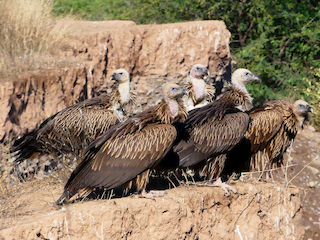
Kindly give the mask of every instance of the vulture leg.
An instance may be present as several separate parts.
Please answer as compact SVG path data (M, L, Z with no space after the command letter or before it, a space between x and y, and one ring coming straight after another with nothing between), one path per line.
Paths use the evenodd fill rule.
M162 197L166 195L168 193L165 191L152 191L146 192L145 187L138 195L139 198L145 198L155 200L155 197Z
M140 189L140 190L137 196L140 198L145 198L155 200L156 197L163 197L163 196L168 193L165 191L146 191L146 187L149 181L150 174L150 170L147 170L137 176L136 181L138 189Z
M235 194L239 194L237 190L233 187L227 184L222 182L221 177L218 177L215 182L210 181L206 183L207 186L218 187L222 188L225 192L226 196L228 197L230 194L228 190L228 189L235 193Z

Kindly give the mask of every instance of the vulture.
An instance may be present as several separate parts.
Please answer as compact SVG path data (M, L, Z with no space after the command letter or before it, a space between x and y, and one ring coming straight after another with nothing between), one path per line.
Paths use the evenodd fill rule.
M171 123L175 120L179 120L183 121L187 115L187 111L183 103L182 97L188 93L185 89L176 84L170 83L163 87L163 99L155 106L133 116L129 118L125 121L114 126L89 145L81 162L71 175L65 186L64 192L56 204L61 204L83 190L87 193L96 188L103 188L106 190L122 187L125 189L129 189L133 186L137 188L139 197L152 198L159 196L163 196L163 192L146 192L145 188L149 180L150 171L161 161L172 147L177 137L177 130Z
M267 179L272 176L270 170L284 166L283 155L287 149L292 143L299 129L303 128L306 122L309 121L309 114L312 110L308 103L302 100L298 100L292 104L290 102L282 100L273 100L253 109L249 113L251 120L248 129L245 134L244 141L237 147L233 150L229 157L229 161L225 171L230 173L231 171L240 169L260 172L261 176L265 174ZM234 169L237 164L242 165L239 169Z
M15 152L16 160L18 163L26 159L32 158L42 154L51 153L56 155L70 153L74 154L76 157L80 157L87 146L100 135L106 131L112 126L122 121L126 118L126 114L123 110L123 107L128 104L134 102L134 98L130 98L130 78L128 72L123 69L118 69L111 75L111 79L116 81L115 87L110 94L104 93L97 97L85 100L77 103L62 110L45 120L37 127L14 142L13 146L10 150L11 153Z
M175 154L179 156L179 167L192 169L207 180L214 186L220 186L229 196L228 188L234 192L238 192L235 189L221 181L220 175L224 167L227 154L230 151L240 142L247 130L249 124L250 116L243 110L252 106L252 99L245 87L246 83L254 81L261 82L260 78L246 69L237 69L232 76L232 85L221 95L219 99L203 107L194 109L189 112L188 117L182 126L180 125L180 132L181 140L173 149ZM213 183L214 178L218 179Z
M208 76L209 75L208 70L204 65L200 64L197 64L193 65L190 71L189 78L187 78L187 83L186 81L185 87L188 91L188 95L186 100L187 110L189 111L195 108L197 108L206 105L212 99L213 99L215 93L215 89L209 85L204 81L204 77Z

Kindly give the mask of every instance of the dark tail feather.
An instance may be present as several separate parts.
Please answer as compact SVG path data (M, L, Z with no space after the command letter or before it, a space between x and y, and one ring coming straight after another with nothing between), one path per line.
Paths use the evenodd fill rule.
M69 199L69 193L66 191L64 191L64 192L61 196L56 202L57 205L63 205L67 203Z
M10 153L15 153L15 158L16 156L15 162L19 163L33 156L34 154L43 152L42 148L42 144L36 139L36 136L34 132L31 132L18 139L13 143L13 147L10 149Z

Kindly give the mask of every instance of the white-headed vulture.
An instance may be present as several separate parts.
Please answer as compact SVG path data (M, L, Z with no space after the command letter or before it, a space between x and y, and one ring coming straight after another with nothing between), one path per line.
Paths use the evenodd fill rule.
M195 108L197 108L205 105L214 98L215 91L216 90L205 82L204 78L209 75L208 68L201 64L196 64L191 67L189 77L185 80L187 80L185 88L187 89L188 93L187 99L186 100L187 110L189 111Z
M20 162L26 159L35 157L41 154L51 153L56 155L68 153L71 153L78 157L81 156L85 148L95 139L107 130L112 126L122 121L126 118L123 107L134 100L130 98L130 77L127 71L123 69L118 69L112 74L111 79L116 81L115 87L110 94L104 93L97 97L93 98L77 103L62 110L45 120L37 127L14 142L13 146L9 152L16 152L16 162Z

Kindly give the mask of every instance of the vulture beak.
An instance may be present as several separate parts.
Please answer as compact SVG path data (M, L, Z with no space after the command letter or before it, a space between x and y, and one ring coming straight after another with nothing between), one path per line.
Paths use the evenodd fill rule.
M115 73L113 73L110 78L110 80L116 80L116 76Z
M208 69L206 67L204 70L204 74L207 75L209 75Z
M260 82L262 82L261 78L256 75L253 76L253 81L256 82L262 83Z
M313 111L312 107L308 105L308 112L314 113L313 112Z
M188 95L188 91L184 88L182 88L182 94L184 95Z

